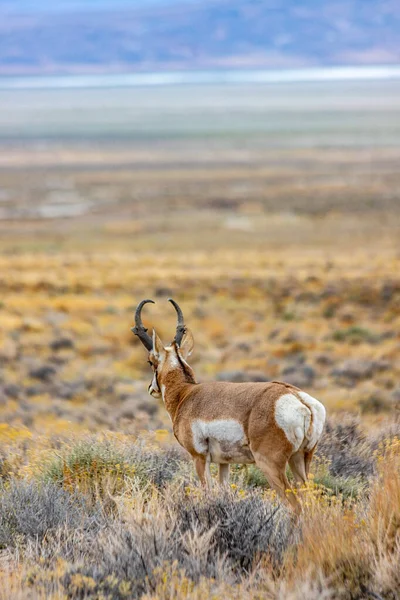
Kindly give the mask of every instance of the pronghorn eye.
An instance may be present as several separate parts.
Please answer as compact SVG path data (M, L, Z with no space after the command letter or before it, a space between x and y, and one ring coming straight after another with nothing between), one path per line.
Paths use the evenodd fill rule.
M147 361L150 366L153 367L154 366L151 360L149 360Z

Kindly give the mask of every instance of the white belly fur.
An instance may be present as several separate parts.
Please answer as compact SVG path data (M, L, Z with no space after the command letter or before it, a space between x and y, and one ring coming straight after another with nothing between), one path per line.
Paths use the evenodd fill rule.
M211 461L217 463L241 463L239 464L253 463L254 459L249 448L247 439L244 432L243 426L237 421L233 419L220 419L222 420L207 421L197 420L193 422L191 427L192 431L194 449L200 454L210 454Z

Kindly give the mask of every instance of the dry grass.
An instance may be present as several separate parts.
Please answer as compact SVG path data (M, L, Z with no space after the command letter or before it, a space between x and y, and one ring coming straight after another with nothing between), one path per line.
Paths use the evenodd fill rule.
M44 432L68 421L94 429L105 427L130 432L167 426L165 415L145 393L148 374L144 353L130 331L135 303L143 297L154 297L158 303L145 311L144 318L167 342L174 332L174 314L165 300L170 294L180 300L195 338L194 368L200 380L215 378L221 373L248 372L262 373L268 379L291 379L323 400L329 411L363 412L366 420L378 421L396 414L399 394L399 365L400 285L396 275L400 270L399 258L392 251L374 256L354 254L345 261L342 255L327 258L307 254L242 252L230 250L209 255L197 253L187 257L180 254L53 255L37 254L0 257L2 301L0 308L3 391L0 415L8 423L35 427Z
M147 600L188 599L354 600L375 598L399 599L400 523L399 422L400 280L397 149L345 150L285 150L249 149L245 162L240 149L201 148L196 156L174 146L167 167L165 150L160 146L148 149L108 149L106 153L75 149L37 150L30 170L21 167L28 151L1 152L0 185L13 193L19 208L44 204L57 187L92 200L91 210L81 218L30 221L22 218L1 223L0 338L0 599L139 598ZM144 319L166 342L174 333L175 316L166 301L170 295L179 299L196 341L193 365L199 380L260 378L292 380L325 403L329 417L308 485L298 493L305 511L295 525L255 468L233 470L232 489L205 495L196 482L191 464L172 439L170 422L162 406L146 394L149 374L144 352L130 332L136 301L151 296L158 302L144 311ZM99 169L113 161L121 163L119 169ZM206 157L210 151L217 166L210 170ZM125 165L137 161L143 166L133 170Z
M23 597L23 590L29 590L29 598L81 597L86 598L200 598L209 595L216 598L238 598L244 593L250 598L290 598L317 597L352 599L367 597L397 598L400 543L400 438L391 439L380 445L375 454L376 470L357 499L345 497L316 482L315 473L299 494L304 513L296 523L268 490L247 488L239 476L228 491L216 488L206 495L194 480L185 457L174 456L153 437L133 443L128 437L115 434L106 438L66 441L59 450L43 449L42 460L31 468L6 479L0 490L0 541L4 565L4 590L14 589L15 597Z

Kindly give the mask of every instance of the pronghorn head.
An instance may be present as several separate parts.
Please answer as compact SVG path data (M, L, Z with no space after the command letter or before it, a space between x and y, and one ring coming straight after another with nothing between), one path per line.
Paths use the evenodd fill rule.
M138 336L142 343L149 352L148 361L153 371L153 377L148 389L150 395L159 398L164 396L163 393L166 385L183 376L186 381L191 383L195 382L193 371L186 361L192 352L194 344L193 337L190 331L185 327L183 314L179 306L173 299L168 299L173 305L177 313L177 322L176 333L174 338L170 345L165 346L155 331L153 329L153 337L149 335L141 320L141 311L145 303L155 303L151 300L144 300L140 302L136 310L135 317L135 326L132 330L134 334Z

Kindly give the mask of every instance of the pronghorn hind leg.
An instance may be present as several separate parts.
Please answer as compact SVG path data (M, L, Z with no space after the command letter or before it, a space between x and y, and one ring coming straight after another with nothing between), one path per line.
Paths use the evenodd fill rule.
M202 486L206 487L210 489L212 488L212 479L210 469L210 457L208 454L207 457L199 456L194 459L196 471L202 485Z
M227 485L229 482L229 471L230 469L229 464L219 464L219 481L220 485Z
M301 511L301 506L294 493L291 493L291 487L285 473L286 467L286 461L273 462L264 458L257 453L255 456L256 465L260 468L266 477L270 485L279 495L283 500L289 504L297 516ZM289 490L288 494L285 492Z
M304 454L304 459L305 471L307 479L309 474L310 466L313 456L317 446L317 444L309 451L305 451Z
M303 450L300 450L292 455L289 460L289 465L293 474L296 484L299 485L306 483L307 479L305 464L305 455Z

